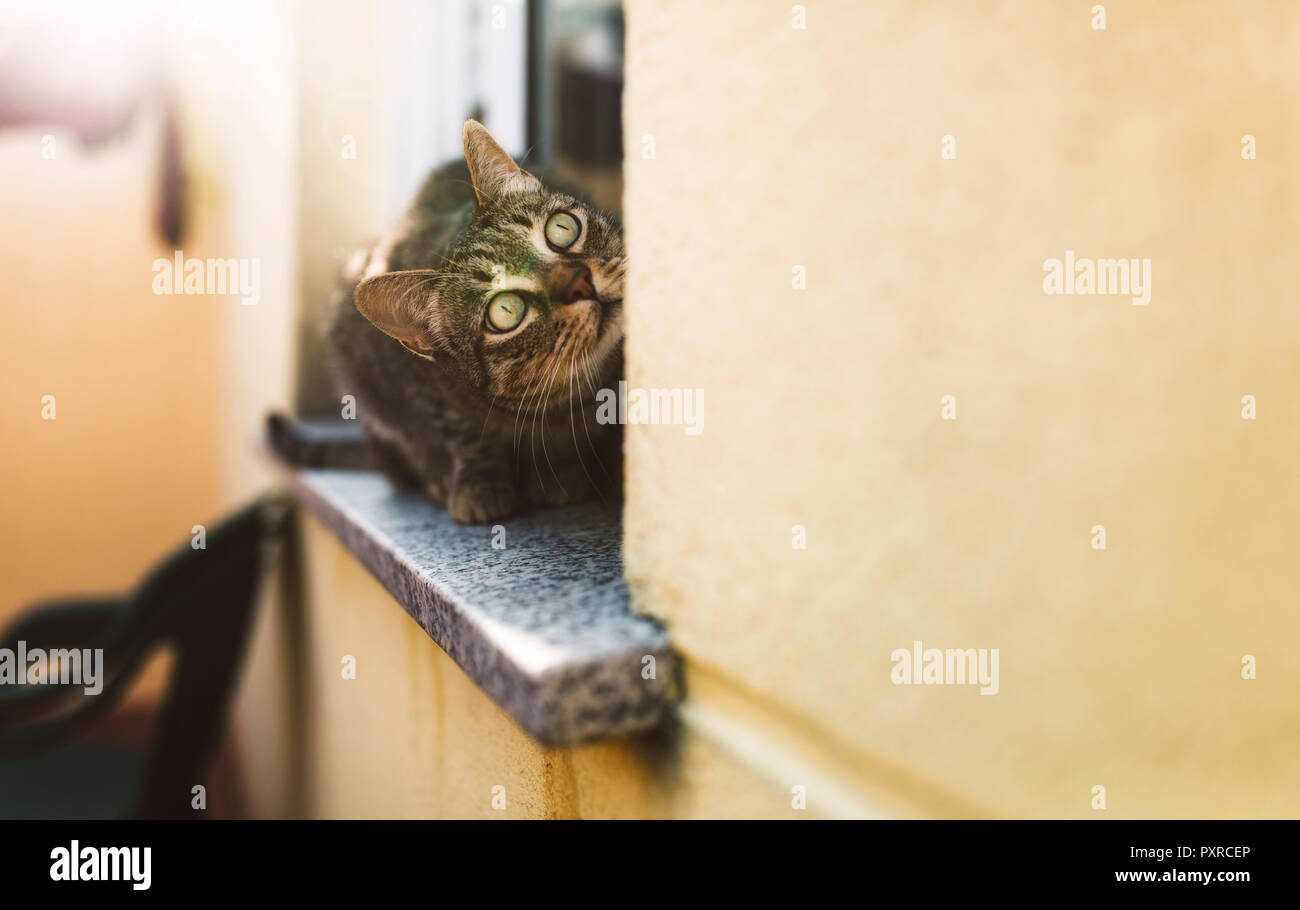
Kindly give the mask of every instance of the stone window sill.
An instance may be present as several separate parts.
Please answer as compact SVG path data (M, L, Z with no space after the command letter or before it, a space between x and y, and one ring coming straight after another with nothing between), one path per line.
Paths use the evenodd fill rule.
M532 736L547 746L567 746L655 726L674 695L675 661L665 632L655 622L631 615L622 571L620 514L616 506L590 503L536 512L504 523L506 547L494 550L492 527L456 525L444 511L418 495L397 493L378 472L287 468L290 485L301 504L325 524L449 656ZM653 665L653 679L642 673Z

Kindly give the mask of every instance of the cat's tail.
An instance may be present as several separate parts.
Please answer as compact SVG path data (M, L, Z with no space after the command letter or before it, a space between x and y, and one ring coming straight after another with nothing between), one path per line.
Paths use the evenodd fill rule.
M374 467L370 453L366 445L363 431L358 422L338 419L296 419L283 414L271 413L266 420L266 439L270 449L288 464L300 468L328 468L369 469Z

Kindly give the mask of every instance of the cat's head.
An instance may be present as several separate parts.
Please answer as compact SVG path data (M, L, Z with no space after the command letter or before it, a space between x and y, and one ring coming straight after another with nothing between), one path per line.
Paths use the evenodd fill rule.
M467 120L464 130L464 148L478 208L445 260L434 268L383 273L366 279L354 291L355 306L376 326L399 341L413 354L444 364L499 404L531 408L567 401L585 387L602 385L622 339L622 307L625 258L620 228L613 219L569 195L552 191L516 164L479 122Z

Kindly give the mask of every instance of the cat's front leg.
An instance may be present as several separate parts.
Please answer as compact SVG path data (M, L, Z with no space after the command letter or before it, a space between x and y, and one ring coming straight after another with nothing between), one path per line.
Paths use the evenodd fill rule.
M498 455L483 447L474 447L465 451L454 453L450 495L447 506L449 514L457 522L469 524L486 524L507 518L514 514L518 500L513 479L509 457Z

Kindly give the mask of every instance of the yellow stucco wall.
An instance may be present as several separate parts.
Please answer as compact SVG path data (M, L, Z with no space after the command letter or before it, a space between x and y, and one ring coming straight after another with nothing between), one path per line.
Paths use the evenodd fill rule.
M806 29L793 28L791 4L630 0L625 108L630 385L704 390L704 433L691 437L675 426L629 427L625 555L639 609L663 618L688 664L689 712L729 704L744 730L799 754L795 767L835 779L835 811L996 816L1092 816L1092 786L1106 786L1109 816L1293 816L1300 808L1295 564L1300 316L1294 301L1300 123L1300 7L1288 2L1108 4L1107 29L1093 30L1089 3L806 3ZM891 652L916 640L938 648L999 648L1000 692L987 697L966 686L893 686ZM1127 296L1046 296L1042 263L1066 254L1152 259L1150 304L1135 307ZM1242 420L1242 395L1256 396L1258 419ZM1256 136L1258 159L1242 159L1242 135ZM1242 679L1241 659L1256 656L1258 679ZM942 419L942 396L955 395L956 420ZM792 526L806 528L807 549L792 548ZM1104 552L1090 545L1097 524L1108 532ZM943 136L955 137L956 158L941 158ZM794 266L806 269L806 290L791 287Z

